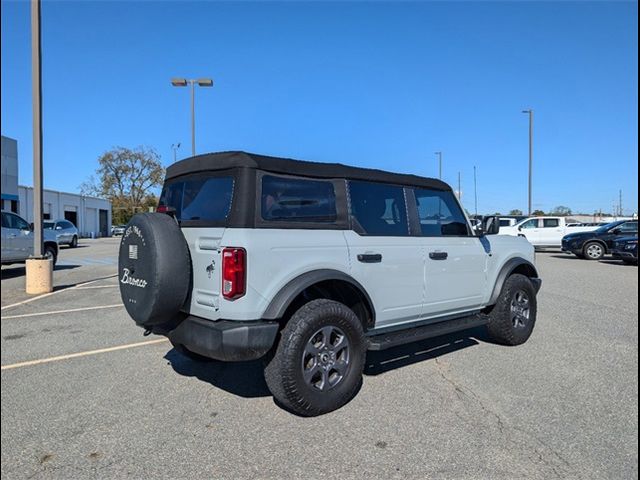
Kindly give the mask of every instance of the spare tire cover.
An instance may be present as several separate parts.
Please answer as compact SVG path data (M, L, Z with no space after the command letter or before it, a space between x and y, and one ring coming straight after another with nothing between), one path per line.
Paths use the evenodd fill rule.
M175 219L164 213L141 213L134 216L126 227L120 244L118 270L121 298L128 313L138 325L148 327L169 322L178 314L188 295L191 281L191 263L187 243Z

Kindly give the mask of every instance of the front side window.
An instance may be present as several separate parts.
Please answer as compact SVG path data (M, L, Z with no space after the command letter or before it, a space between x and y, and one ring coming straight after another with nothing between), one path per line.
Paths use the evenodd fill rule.
M11 214L3 214L3 218L6 215L6 220L8 228L23 230L30 230L30 227L28 223L20 217L16 215ZM4 221L3 224L4 227Z
M359 181L349 181L350 213L358 231L367 235L380 236L405 236L409 234L405 201L403 187Z
M523 229L531 229L538 228L538 219L532 219L523 223L520 228Z
M263 220L272 221L304 222L319 223L333 223L337 220L336 197L333 182L285 177L278 177L266 174L262 178L261 215Z
M174 181L165 184L160 198L159 205L169 207L175 210L175 216L180 221L208 221L217 222L224 221L228 216L231 208L233 189L233 178L229 176L219 177L210 177L203 175L200 175Z
M421 232L422 236L467 236L469 232L466 219L452 192L423 189L414 189Z
M53 230L55 227L55 223L53 222L48 222L44 221L43 224L44 229L46 229Z
M638 229L638 223L636 222L627 222L619 226L620 231L623 233L637 233Z

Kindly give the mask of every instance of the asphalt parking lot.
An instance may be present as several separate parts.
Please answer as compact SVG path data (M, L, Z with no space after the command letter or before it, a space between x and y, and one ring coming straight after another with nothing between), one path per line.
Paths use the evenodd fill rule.
M161 337L143 337L121 306L116 278L118 238L84 241L78 249L62 249L53 294L33 299L23 293L24 267L2 267L1 376L2 478L328 478L540 479L561 478L633 479L638 477L638 268L611 261L589 262L555 252L538 254L538 266L544 281L539 298L538 324L528 344L512 348L486 343L481 329L368 355L362 391L347 406L330 414L310 419L297 417L275 406L263 380L260 361L243 364L198 364L177 354Z

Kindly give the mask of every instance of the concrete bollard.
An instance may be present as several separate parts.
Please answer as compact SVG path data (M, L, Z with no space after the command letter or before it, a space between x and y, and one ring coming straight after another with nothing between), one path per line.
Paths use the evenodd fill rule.
M53 259L45 259L31 258L26 260L26 294L38 294L49 293L53 291Z

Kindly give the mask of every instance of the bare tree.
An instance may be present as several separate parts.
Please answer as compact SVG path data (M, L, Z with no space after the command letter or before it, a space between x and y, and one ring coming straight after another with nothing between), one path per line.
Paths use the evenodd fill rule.
M165 172L161 164L159 155L154 149L147 147L139 147L134 150L122 147L117 147L101 155L98 160L99 166L95 174L80 186L81 192L86 195L93 195L109 199L112 203L114 223L125 223L138 211L156 203L154 190L162 185Z

